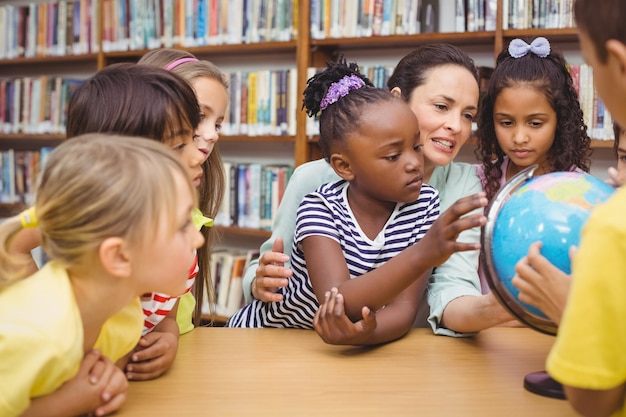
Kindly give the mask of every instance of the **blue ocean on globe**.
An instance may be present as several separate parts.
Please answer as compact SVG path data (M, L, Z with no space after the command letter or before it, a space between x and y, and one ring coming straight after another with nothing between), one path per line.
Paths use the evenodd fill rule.
M547 318L540 310L518 300L519 291L512 283L516 263L528 253L529 246L536 241L542 241L541 254L557 267L569 274L571 270L569 251L570 246L579 246L581 230L595 206L607 201L614 191L612 187L596 177L585 173L569 172L556 172L531 178L515 191L504 204L498 214L494 224L491 249L493 257L493 264L497 277L515 300L529 312L543 318Z

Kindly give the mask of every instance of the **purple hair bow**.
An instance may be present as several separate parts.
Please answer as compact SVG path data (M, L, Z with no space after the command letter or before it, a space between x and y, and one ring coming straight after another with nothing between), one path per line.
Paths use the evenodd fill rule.
M520 58L526 55L529 51L542 58L547 57L550 53L551 50L549 41L543 37L538 37L532 41L530 45L524 41L520 39L515 39L510 42L508 50L509 54L514 58Z
M320 110L324 110L329 106L348 94L350 90L358 89L364 86L365 82L359 77L355 75L351 75L349 76L345 76L338 81L331 84L320 104Z

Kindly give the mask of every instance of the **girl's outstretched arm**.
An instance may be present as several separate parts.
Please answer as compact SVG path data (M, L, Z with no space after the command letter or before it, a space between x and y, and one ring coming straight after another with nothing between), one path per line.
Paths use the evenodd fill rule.
M485 224L485 216L481 213L465 216L468 213L487 204L484 192L460 199L438 218L420 241L404 250L383 265L353 279L350 278L343 252L337 242L322 236L309 236L301 242L307 266L313 289L319 301L325 300L325 292L334 287L343 295L346 314L354 323L362 318L361 311L364 305L373 311L378 311L432 269L444 262L455 251L476 250L480 248L480 243L456 242L458 235L464 230Z

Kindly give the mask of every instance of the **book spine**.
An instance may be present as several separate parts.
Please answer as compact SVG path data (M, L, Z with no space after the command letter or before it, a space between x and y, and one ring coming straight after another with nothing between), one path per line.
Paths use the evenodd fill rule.
M383 0L382 9L382 19L381 26L380 35L387 36L391 34L391 28L392 0Z
M0 59L8 59L8 35L7 31L2 30L4 31L0 31ZM4 28L8 27L7 6L0 5L0 27Z
M288 135L287 104L288 76L288 70L277 70L278 76L278 96L279 94L277 109L277 120L279 128L279 135Z
M221 205L216 216L215 221L215 225L226 226L231 226L230 220L230 198L231 176L231 169L232 163L224 161L223 164L224 174L224 190L225 190Z
M248 74L247 87L248 85L247 94L247 122L248 130L247 134L250 136L257 136L257 72L249 72Z
M249 203L248 200L249 180L248 175L249 172L247 164L238 164L237 183L237 226L243 228L247 227L247 208Z
M310 35L312 39L322 39L321 28L321 0L310 0Z
M239 115L240 125L240 135L247 135L248 133L248 74L247 72L241 72L240 79L241 80L240 84L241 88L240 93L239 109L240 109Z
M65 25L66 35L64 43L65 49L64 55L68 55L72 54L73 50L73 34L74 6L72 1L68 0L66 7L66 23Z
M7 79L0 79L0 133L5 133L6 111L6 102L7 98L6 94L7 84Z
M238 199L239 194L238 190L239 182L238 176L239 170L238 164L233 163L230 168L230 186L229 190L230 196L230 225L234 226L238 225L238 208L239 204Z
M26 39L26 35L28 20L28 6L18 6L16 9L17 28L16 39L16 51L15 53L16 57L23 57L25 53Z
M227 300L225 315L229 317L236 313L238 309L243 306L244 300L242 286L243 276L245 268L246 257L243 255L236 255L233 260L232 270L228 295Z
M297 84L297 78L298 76L296 68L292 68L288 70L287 102L286 106L287 112L287 134L293 136L296 134L297 125L296 120L296 116L299 110L299 94Z
M259 163L252 163L248 165L248 180L249 184L248 203L248 212L246 218L247 222L246 223L248 228L256 229L260 229L261 209L261 186L262 168Z
M269 185L268 186L269 181L268 176L271 176L271 167L267 166L261 166L260 188L259 223L259 228L266 230L270 230L271 226L270 220L271 212L271 189Z
M207 4L206 6L207 0L197 0L197 8L195 42L196 46L201 46L207 44Z

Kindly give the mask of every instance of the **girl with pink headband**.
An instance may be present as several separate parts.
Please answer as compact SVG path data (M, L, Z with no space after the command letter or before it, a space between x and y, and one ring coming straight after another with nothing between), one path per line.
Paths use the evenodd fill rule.
M223 197L225 177L222 160L217 143L221 126L225 118L228 105L228 84L222 72L211 62L198 59L187 51L163 48L148 52L139 60L138 64L162 68L183 78L194 90L200 109L200 122L194 133L193 140L196 147L204 155L203 172L198 185L200 214L212 219L216 217ZM212 298L212 294L204 294L205 287L209 293L214 288L210 274L209 263L211 251L216 238L214 229L205 226L202 231L206 244L197 250L197 267L190 272L190 281L191 291L178 299L156 295L145 303L152 305L151 310L157 310L161 313L146 321L145 332L156 325L167 316L175 315L180 334L184 334L201 324L201 302L205 297ZM141 379L141 369L148 366L143 357L141 363L131 363L136 379Z

